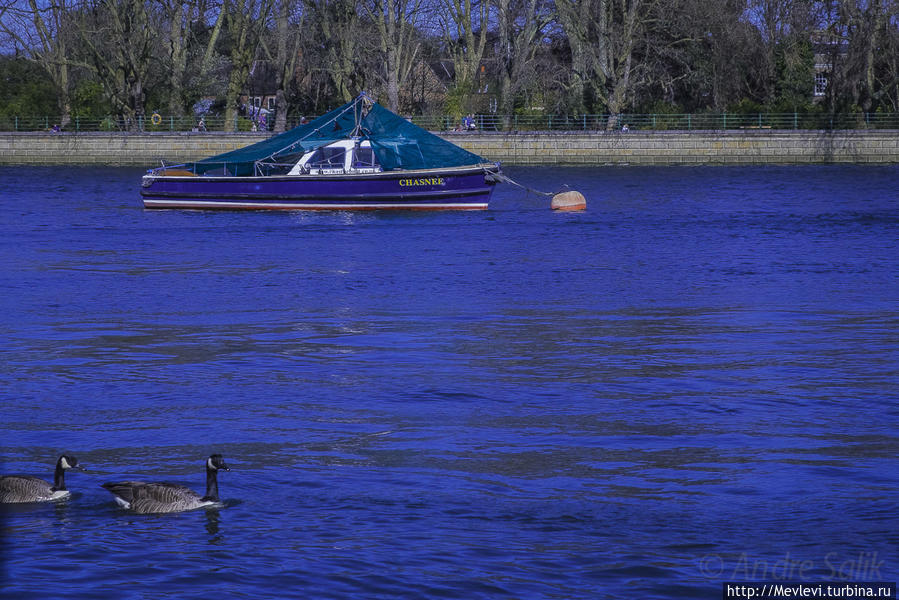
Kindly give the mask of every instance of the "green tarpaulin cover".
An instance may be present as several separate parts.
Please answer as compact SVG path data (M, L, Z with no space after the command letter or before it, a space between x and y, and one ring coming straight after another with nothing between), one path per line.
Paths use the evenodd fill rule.
M183 165L198 174L219 172L227 175L247 176L270 171L271 165L295 163L303 153L336 141L356 136L361 140L369 140L384 171L435 168L474 165L489 162L482 158L434 135L374 102L364 93L354 100L310 122L250 146Z

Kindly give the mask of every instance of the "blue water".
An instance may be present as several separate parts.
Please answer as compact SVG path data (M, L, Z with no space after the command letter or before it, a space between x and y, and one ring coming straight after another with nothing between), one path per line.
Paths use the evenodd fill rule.
M716 598L727 580L896 580L899 575L899 433L899 167L817 166L801 167L507 169L524 185L551 191L566 183L588 196L584 213L553 213L546 198L500 185L488 211L472 213L242 213L143 211L138 194L140 169L0 168L0 402L0 471L50 476L58 452L72 451L90 471L67 476L73 498L57 504L17 506L1 510L3 598L452 598L593 599ZM219 478L224 507L171 515L133 515L117 507L99 483L123 479L169 480L203 490L203 459L222 452L232 469Z

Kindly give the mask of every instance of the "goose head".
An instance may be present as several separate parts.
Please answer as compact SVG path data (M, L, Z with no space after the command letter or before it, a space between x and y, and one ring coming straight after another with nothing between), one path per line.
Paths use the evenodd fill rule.
M65 470L72 469L83 471L87 470L81 465L80 465L78 460L75 456L67 454L62 454L59 458L57 462L57 469Z
M64 474L66 470L73 469L82 471L86 471L84 467L80 465L78 459L72 455L68 454L64 454L59 457L55 468L53 490L56 491L66 491Z
M230 469L224 460L221 454L212 454L207 460L207 466L206 464L207 471L217 471L219 470L230 471Z

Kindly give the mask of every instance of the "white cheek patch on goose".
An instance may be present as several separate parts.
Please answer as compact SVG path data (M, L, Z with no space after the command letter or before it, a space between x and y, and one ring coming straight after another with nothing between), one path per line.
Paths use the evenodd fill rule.
M67 469L72 468L68 461L65 457L62 457L60 462L63 469Z
M207 460L207 468L214 469L212 470L217 470L217 468L213 463L212 459L210 458L208 459Z

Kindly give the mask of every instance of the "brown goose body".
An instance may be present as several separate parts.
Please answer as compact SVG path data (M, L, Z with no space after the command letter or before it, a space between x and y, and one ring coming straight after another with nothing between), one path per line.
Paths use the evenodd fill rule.
M57 461L54 476L54 480L52 484L38 477L27 475L14 475L0 476L0 503L21 503L53 501L67 498L70 494L66 487L64 476L66 470L71 469L84 470L75 457L70 455L61 455Z
M213 454L206 460L206 471L207 479L206 494L202 496L190 488L179 484L164 482L125 481L104 483L102 486L113 494L117 503L124 508L143 514L178 512L207 507L219 503L217 475L219 470L230 470L220 454Z

